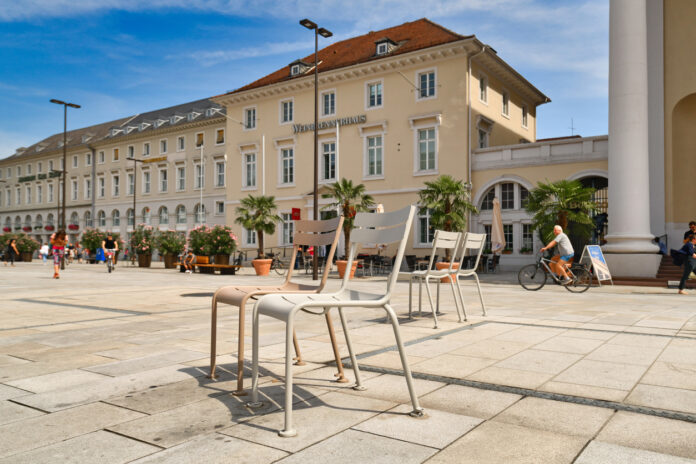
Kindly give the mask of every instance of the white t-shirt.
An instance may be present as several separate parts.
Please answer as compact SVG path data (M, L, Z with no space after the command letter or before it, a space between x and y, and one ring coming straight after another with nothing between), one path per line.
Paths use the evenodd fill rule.
M45 245L41 246L39 253L42 254L46 255L50 252L49 251L48 245L44 244Z
M574 250L570 241L568 237L565 233L560 233L553 239L558 245L558 251L560 256L565 256L569 255L574 254Z

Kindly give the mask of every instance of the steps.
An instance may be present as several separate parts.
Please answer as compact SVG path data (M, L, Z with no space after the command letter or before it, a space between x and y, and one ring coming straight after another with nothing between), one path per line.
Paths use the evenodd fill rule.
M614 277L613 281L615 285L626 285L652 287L659 287L666 288L668 285L668 281L678 281L681 279L683 268L679 266L675 266L672 262L671 256L663 256L655 278L637 277ZM687 289L696 289L696 280L688 280L686 286Z

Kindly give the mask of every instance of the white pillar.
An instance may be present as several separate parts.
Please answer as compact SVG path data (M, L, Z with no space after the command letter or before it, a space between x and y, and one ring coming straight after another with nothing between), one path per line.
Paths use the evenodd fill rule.
M650 226L650 208L648 130L648 85L646 0L610 0L609 101L609 193L607 244L603 248L605 253L616 254L655 254L659 248L652 242L653 237ZM631 266L621 267L621 275L648 275L656 270L631 272Z

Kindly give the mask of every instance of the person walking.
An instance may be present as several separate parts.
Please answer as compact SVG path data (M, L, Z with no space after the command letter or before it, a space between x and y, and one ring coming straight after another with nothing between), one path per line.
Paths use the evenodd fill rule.
M54 268L54 274L53 279L59 279L59 274L61 259L64 256L67 239L65 231L61 229L52 237L51 242L53 252Z
M682 277L680 281L678 294L689 294L685 289L686 283L691 273L696 267L696 234L692 234L687 237L687 241L680 251L686 256L683 263L684 268Z
M44 265L46 264L49 252L49 248L47 243L43 243L39 251L39 253L42 259Z
M6 254L5 267L8 261L10 262L14 268L14 262L16 258L19 254L18 250L16 246L16 239L12 238L9 242L7 246Z

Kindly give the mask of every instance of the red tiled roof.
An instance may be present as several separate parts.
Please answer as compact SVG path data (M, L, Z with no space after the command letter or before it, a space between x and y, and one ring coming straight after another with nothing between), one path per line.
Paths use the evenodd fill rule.
M459 35L427 19L423 18L415 21L378 31L373 31L361 36L340 41L318 51L319 73L393 56L473 37ZM290 66L288 65L270 74L228 94L232 94L301 77L305 74L290 77ZM397 48L389 54L376 56L376 41L387 37L398 44ZM314 61L314 53L302 59L305 63L313 65Z

